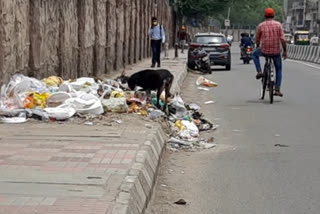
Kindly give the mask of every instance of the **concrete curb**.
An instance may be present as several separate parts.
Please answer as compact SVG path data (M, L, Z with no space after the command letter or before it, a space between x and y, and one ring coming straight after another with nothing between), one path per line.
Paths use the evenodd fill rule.
M111 214L140 214L144 213L151 198L155 184L158 171L161 161L163 153L165 149L166 135L163 130L160 124L154 127L154 133L148 135L147 140L141 149L136 156L136 160L129 172L128 176L125 179L120 188L120 192L116 200L116 204ZM176 84L173 85L172 89L172 93L179 93L182 85L187 75L186 65L183 71L176 76Z

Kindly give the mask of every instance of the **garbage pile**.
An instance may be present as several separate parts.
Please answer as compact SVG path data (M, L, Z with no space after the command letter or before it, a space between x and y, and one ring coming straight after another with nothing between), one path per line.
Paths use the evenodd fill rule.
M0 123L23 123L27 121L31 118L44 121L64 121L76 116L84 119L84 115L101 115L108 112L117 113L133 113L148 117L153 120L164 119L168 122L171 130L171 136L168 142L175 148L192 148L195 146L206 148L211 148L215 145L205 140L199 138L199 131L215 130L217 126L205 119L200 112L200 107L195 104L186 105L182 99L178 94L171 99L166 110L167 114L155 107L157 101L156 94L152 92L152 98L148 97L146 93L142 91L129 91L120 81L108 79L103 81L97 81L92 78L85 77L69 80L64 80L60 77L54 76L41 80L19 74L13 76L8 84L1 87L0 92ZM206 87L215 87L218 85L202 77L197 80L197 84ZM165 94L161 94L160 106L164 107Z
M69 80L64 80L60 77L54 76L41 80L19 74L13 76L8 84L1 87L0 92L0 123L25 123L29 118L38 119L45 121L64 121L76 116L83 118L83 115L100 115L108 112L117 113L134 113L153 118L157 118L165 114L155 107L156 100L156 94L152 92L152 99L150 100L145 92L141 91L130 91L122 84L120 80L116 80L106 79L102 81L91 78L85 77ZM162 93L160 105L164 105L165 94Z
M128 108L124 91L121 87L121 84L114 80L108 80L107 83L99 81L95 81L95 79L86 77L64 81L61 77L52 76L41 81L33 78L19 74L13 76L8 84L1 87L0 92L0 122L5 123L21 123L25 122L30 118L39 119L45 121L60 121L67 120L76 115L85 114L100 115L107 111L118 112L127 112ZM102 92L105 94L100 94Z
M216 146L213 142L213 138L209 139L204 139L200 138L200 132L202 131L217 130L218 126L207 120L200 111L200 106L194 103L188 105L183 102L182 98L178 95L176 95L171 102L169 109L170 115L168 119L170 127L172 132L168 142L173 149L191 149L196 147L201 148L207 149L212 148Z

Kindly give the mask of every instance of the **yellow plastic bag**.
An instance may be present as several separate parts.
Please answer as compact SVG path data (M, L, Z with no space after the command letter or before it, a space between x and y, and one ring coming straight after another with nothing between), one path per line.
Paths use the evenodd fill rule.
M131 113L136 113L140 111L141 109L135 102L133 103L129 106L128 112Z
M23 102L25 108L29 108L31 109L35 107L39 107L44 108L46 107L46 102L48 98L50 95L50 93L45 92L41 94L37 93L31 93L27 96Z
M55 76L51 76L45 79L43 79L43 82L48 86L56 86L56 87L61 85L63 83L63 79L60 77Z
M112 91L111 95L109 95L113 98L123 98L125 96L124 92L118 91Z
M182 130L186 130L186 127L183 125L181 120L177 120L175 123L175 126L181 131Z

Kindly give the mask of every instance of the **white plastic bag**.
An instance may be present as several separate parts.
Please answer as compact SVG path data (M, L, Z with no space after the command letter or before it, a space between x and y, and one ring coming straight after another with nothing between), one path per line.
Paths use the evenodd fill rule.
M102 104L106 111L108 111L116 113L126 113L128 110L128 106L126 100L126 98L109 98L111 99L106 99L102 100Z
M90 94L82 93L84 94L80 94L77 98L71 98L65 101L65 104L67 104L71 106L75 109L77 113L85 113L89 114L89 113L98 115L104 113L103 107L100 100L95 96L91 94Z
M54 108L45 108L44 110L48 115L49 118L53 118L57 120L66 120L70 118L75 115L76 111L74 108L69 105L61 105L61 106Z
M187 111L185 106L184 102L180 96L181 95L177 95L172 99L171 103L171 107L175 109L176 109L176 114L175 116L179 118L182 118L186 112Z
M191 122L186 120L182 120L182 123L186 128L191 137L198 137L199 135L199 130L197 126L196 126L194 122Z
M68 99L72 98L71 95L65 92L57 92L55 93L50 95L47 100L47 106L50 107L56 107L61 105Z

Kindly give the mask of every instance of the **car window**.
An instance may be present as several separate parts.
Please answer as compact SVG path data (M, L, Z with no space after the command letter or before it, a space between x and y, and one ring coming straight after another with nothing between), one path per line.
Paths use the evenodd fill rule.
M225 38L226 37L220 36L198 36L197 38L196 36L194 42L201 44L215 44L226 43Z

